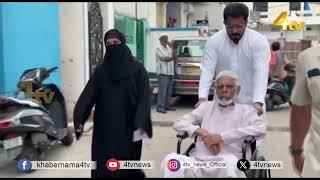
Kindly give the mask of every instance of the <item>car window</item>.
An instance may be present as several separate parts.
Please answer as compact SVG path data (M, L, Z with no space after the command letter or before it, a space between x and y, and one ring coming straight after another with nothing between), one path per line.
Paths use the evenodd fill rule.
M175 47L177 57L202 57L203 55L203 51L206 41L207 40L178 40L174 42L174 49Z

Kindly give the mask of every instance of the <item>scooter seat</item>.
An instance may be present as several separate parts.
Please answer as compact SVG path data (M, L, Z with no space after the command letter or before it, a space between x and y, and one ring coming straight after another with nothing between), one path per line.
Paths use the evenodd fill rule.
M46 108L36 101L32 99L24 100L20 100L15 98L9 97L7 97L7 100L12 103L15 104L25 105L31 107L31 108L35 108L40 109L44 111L47 111Z

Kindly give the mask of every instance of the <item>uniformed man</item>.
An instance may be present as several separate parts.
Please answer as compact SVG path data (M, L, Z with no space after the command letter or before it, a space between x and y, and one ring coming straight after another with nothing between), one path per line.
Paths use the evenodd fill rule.
M292 93L291 100L293 104L291 114L291 121L290 125L291 131L291 144L289 148L292 156L293 167L297 173L303 177L320 177L320 45L312 47L304 51L299 54L296 69L296 83ZM306 150L303 149L305 139L308 132L309 132L309 137L306 143Z

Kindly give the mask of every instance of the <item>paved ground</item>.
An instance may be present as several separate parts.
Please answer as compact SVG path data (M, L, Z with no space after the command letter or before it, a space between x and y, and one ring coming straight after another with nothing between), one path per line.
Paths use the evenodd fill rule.
M160 177L159 166L161 161L165 155L171 152L175 152L177 141L175 132L171 127L172 122L185 113L191 111L195 100L187 98L177 102L177 112L169 112L166 114L159 114L153 109L152 115L154 123L154 137L150 140L144 140L142 160L153 160L155 167L151 170L145 170L147 177ZM272 170L272 177L297 177L292 169L291 159L288 153L289 137L288 129L289 119L289 106L284 106L277 109L276 111L267 113L269 122L267 136L262 145L261 148L268 160L283 161L285 167L281 170ZM47 155L46 160L77 161L81 160L86 161L90 161L90 154L91 134L89 133L82 137L81 141L75 141L73 145L69 147L67 147L60 145L51 150ZM17 171L15 163L9 163L7 166L0 168L0 178L7 177L90 177L90 170L37 170L36 172L29 174L23 174ZM187 146L192 142L192 138L183 142L183 147Z

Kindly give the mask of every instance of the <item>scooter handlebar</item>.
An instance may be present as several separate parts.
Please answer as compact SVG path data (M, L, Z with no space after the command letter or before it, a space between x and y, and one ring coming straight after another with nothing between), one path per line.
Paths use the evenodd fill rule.
M56 70L57 69L59 68L56 66L47 70L48 72L49 73L50 73Z

